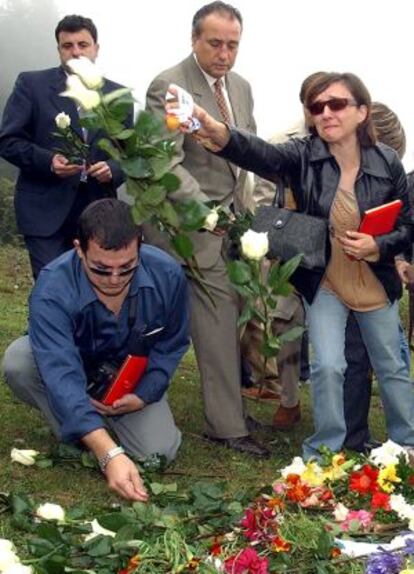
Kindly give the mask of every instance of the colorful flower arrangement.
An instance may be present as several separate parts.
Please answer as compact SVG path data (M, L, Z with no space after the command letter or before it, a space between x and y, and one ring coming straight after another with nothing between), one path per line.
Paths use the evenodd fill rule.
M131 506L102 511L92 518L84 516L76 509L65 510L58 505L48 503L40 505L12 495L1 499L15 515L15 523L28 531L27 547L31 556L22 555L8 539L0 540L0 548L4 550L0 564L0 573L10 574L49 573L58 563L66 570L104 572L108 574L176 574L183 573L216 574L326 573L355 574L414 574L414 471L406 450L389 441L366 457L359 455L349 459L343 454L322 453L321 460L303 461L299 456L280 471L280 475L270 487L248 504L248 493L227 493L224 483L194 483L186 493L179 493L175 484L147 483L152 495L150 504L135 503ZM41 455L30 453L30 460L14 449L13 460L29 467L33 465L31 455L37 461Z

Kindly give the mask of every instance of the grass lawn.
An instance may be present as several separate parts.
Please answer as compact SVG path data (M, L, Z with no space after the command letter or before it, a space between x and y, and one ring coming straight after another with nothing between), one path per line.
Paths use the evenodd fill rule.
M302 421L294 431L287 433L278 432L271 429L257 433L257 438L271 447L273 455L268 461L258 460L209 443L202 438L203 419L199 377L193 354L190 350L175 375L171 386L170 399L177 423L183 432L183 444L176 461L159 480L176 481L184 487L201 477L226 480L230 489L238 490L242 488L251 490L253 496L262 486L270 484L276 476L277 469L289 462L294 455L300 454L302 439L312 431L312 420L309 404L309 395L307 386L301 389ZM2 380L0 387L0 415L1 419L0 454L2 462L0 466L0 491L7 492L28 493L37 501L55 502L68 507L72 504L83 504L87 507L96 507L119 501L117 497L107 489L105 482L99 473L85 468L76 469L59 465L48 469L21 466L10 461L11 448L33 448L44 452L57 443L36 411L15 401ZM11 341L25 332L27 327L27 297L30 290L31 280L26 252L20 248L2 247L0 257L0 352L2 353ZM373 401L371 419L373 434L378 439L384 438L383 415L376 392ZM248 401L246 405L248 411L263 422L270 423L275 406ZM3 520L0 529L0 537L6 536L9 528L7 520Z

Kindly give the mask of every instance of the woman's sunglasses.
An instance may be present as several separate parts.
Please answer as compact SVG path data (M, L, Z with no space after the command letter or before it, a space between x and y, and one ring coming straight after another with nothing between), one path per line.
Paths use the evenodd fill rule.
M319 115L323 113L326 105L331 111L335 112L340 111L344 109L348 106L357 106L357 103L353 100L346 98L333 98L323 101L318 101L311 104L307 107L311 115Z

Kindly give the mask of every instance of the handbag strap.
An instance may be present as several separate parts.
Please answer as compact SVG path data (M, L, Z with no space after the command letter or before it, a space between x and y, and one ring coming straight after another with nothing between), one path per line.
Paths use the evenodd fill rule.
M283 208L285 205L285 188L283 180L278 177L274 187L276 187L274 196L272 201L272 205L273 207L278 206L276 207Z

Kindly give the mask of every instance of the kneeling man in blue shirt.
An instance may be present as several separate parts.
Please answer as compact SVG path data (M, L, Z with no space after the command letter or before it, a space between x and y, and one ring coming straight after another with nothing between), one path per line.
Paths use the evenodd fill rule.
M147 500L147 495L136 466L128 456L144 457L154 453L165 455L169 461L175 457L181 441L181 434L175 425L166 395L167 387L176 368L189 345L186 279L179 265L166 253L154 247L141 244L141 231L133 222L129 206L113 198L93 202L81 215L75 248L56 259L42 270L31 294L29 309L29 335L14 341L6 351L3 362L6 381L18 398L40 410L59 439L66 442L80 441L95 454L110 487L123 497L132 500ZM92 398L87 391L89 368L109 361L120 364L127 354L140 354L144 346L148 357L147 368L135 391L115 401L110 407Z

